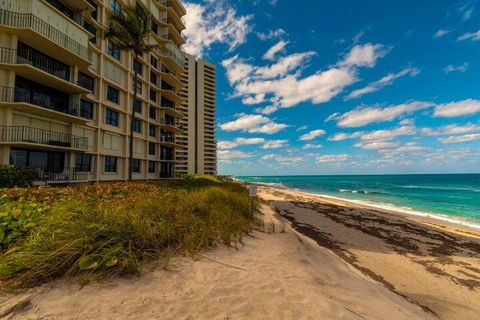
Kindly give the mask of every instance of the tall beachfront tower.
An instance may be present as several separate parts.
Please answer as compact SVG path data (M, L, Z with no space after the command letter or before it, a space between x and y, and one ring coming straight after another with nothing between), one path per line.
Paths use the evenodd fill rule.
M215 132L216 92L216 69L215 65L195 57L191 55L185 54L185 70L181 78L183 85L180 95L184 100L179 109L184 116L180 119L180 126L185 132L177 135L177 143L183 147L176 150L177 157L176 170L177 175L188 174L208 174L215 175L217 172L217 152Z
M184 6L177 0L1 0L0 5L0 163L31 167L39 171L43 180L53 182L125 180L128 176L128 140L132 106L136 111L134 122L134 179L141 180L175 177L176 136L184 133L178 124L182 114L178 108L183 101L179 94L182 86L181 75L185 66L185 58L179 47L185 43L180 33L186 28L182 18L186 13ZM123 6L136 4L147 8L154 16L152 43L160 44L160 48L135 62L132 54L120 50L116 44L102 38L100 31L107 26L109 13L121 10ZM140 73L140 81L134 85L132 78L135 68ZM139 95L133 102L133 90L136 85Z

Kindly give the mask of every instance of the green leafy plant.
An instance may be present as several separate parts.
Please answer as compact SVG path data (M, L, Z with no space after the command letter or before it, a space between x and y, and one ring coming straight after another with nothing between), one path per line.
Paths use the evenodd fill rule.
M0 165L0 188L24 187L31 186L34 180L38 179L38 173L34 169L30 168L25 168L7 164L8 165Z

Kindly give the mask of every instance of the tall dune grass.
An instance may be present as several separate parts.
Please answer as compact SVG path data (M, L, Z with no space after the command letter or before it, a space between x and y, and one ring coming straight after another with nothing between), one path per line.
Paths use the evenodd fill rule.
M30 216L35 227L28 231L25 236L18 239L0 254L0 284L7 289L11 289L34 286L54 279L77 275L85 275L99 277L124 274L138 274L145 264L173 253L191 255L220 244L229 245L240 240L243 234L249 231L254 218L250 213L248 193L239 185L208 181L177 182L153 184L142 183L120 184L108 184L76 188L32 190L22 189L4 191L0 201L13 212L19 213L12 203L19 206L25 202L38 204L35 208L43 208Z

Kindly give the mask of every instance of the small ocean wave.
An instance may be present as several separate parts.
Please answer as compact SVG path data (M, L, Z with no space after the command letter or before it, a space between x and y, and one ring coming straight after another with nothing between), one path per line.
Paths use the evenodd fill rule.
M425 186L407 185L403 186L397 185L399 186L394 186L397 187L407 189L421 189L432 190L451 191L461 191L476 192L480 192L480 189L461 187L449 187Z
M362 194L368 194L372 195L376 194L381 195L381 194L385 195L389 194L385 192L366 190L359 190L341 189L337 190L342 193Z

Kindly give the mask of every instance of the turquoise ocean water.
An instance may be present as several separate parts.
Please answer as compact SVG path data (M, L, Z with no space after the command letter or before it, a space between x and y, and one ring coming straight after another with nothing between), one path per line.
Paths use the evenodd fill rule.
M389 175L339 176L264 176L236 177L240 180L256 183L265 183L312 193L359 201L384 207L395 208L414 213L425 213L455 220L465 220L480 226L480 174L450 174L446 175Z

